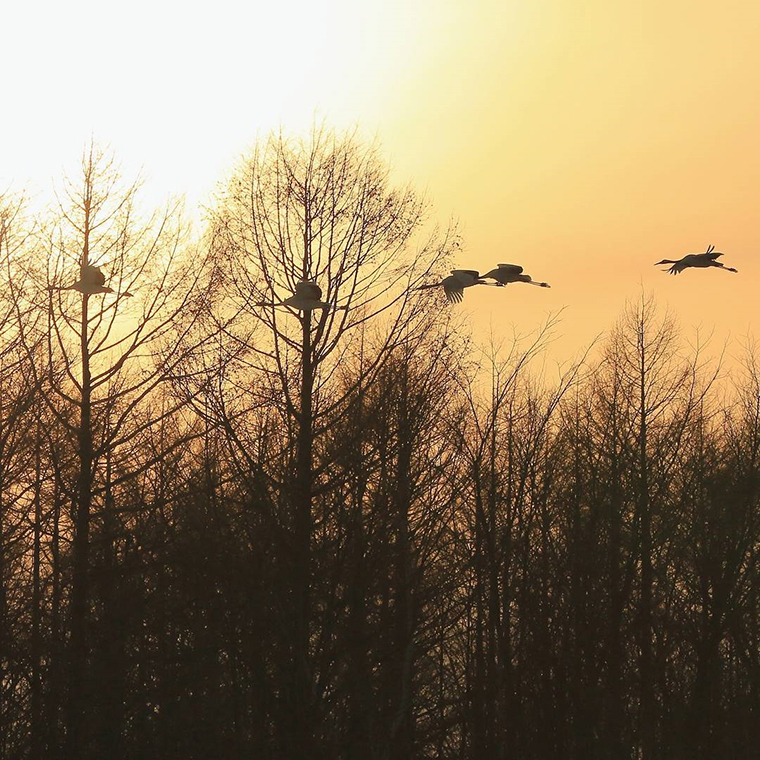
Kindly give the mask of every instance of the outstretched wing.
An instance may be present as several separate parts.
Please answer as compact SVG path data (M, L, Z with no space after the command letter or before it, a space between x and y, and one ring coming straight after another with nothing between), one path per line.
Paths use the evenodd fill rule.
M99 267L90 265L86 265L81 268L81 282L84 284L91 285L97 287L103 287L105 284L105 276L101 271Z
M456 276L452 275L442 279L442 284L444 291L446 297L450 303L457 303L463 301L464 291L464 287L461 281Z
M706 260L713 261L717 260L717 258L723 255L723 252L715 251L715 245L709 245L705 252L697 254L690 254L683 258L686 259L692 257L696 260L702 261Z
M499 269L509 271L510 273L519 274L523 272L523 267L519 266L520 265L508 264L501 263L497 265Z
M480 276L479 272L476 270L456 269L452 271L452 275L461 281L466 285L470 285L474 281L478 280Z
M321 299L322 295L322 290L314 281L302 281L296 284L295 289L296 295L315 300L317 301Z

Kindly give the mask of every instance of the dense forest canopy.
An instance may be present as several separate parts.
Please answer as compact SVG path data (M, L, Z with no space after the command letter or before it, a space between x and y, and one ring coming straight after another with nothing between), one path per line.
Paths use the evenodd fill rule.
M461 242L456 227L436 228L426 200L410 187L394 187L377 148L321 128L302 141L274 135L246 156L209 211L204 235L194 237L177 202L146 215L139 205L139 185L123 182L113 158L92 145L84 152L80 175L68 177L56 208L35 217L10 193L0 201L0 758L282 758L288 760L448 758L748 758L760 742L760 653L757 582L760 541L760 358L749 343L732 378L681 336L675 320L646 296L622 307L621 319L585 356L552 374L543 359L559 320L524 326L525 338L502 335L499 349L482 349L460 330L441 293L414 289L448 269ZM306 311L279 306L301 280L316 281L329 308Z

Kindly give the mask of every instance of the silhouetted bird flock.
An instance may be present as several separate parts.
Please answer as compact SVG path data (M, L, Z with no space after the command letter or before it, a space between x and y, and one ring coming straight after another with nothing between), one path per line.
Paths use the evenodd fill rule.
M515 264L499 263L497 267L482 275L477 270L461 269L452 269L450 275L438 281L419 286L414 290L423 290L441 287L446 298L450 303L458 303L463 301L465 288L480 285L502 287L514 283L524 283L545 288L551 287L548 283L535 281L528 275L523 273L523 267ZM314 281L301 281L296 285L294 295L280 302L274 303L261 303L260 306L287 306L304 311L332 308L330 304L321 300L322 296L321 288ZM737 269L726 266L716 260L724 253L715 250L711 244L704 253L689 254L677 261L665 259L654 265L672 264L666 271L677 274L690 267L701 268L714 267L737 273ZM334 307L337 311L348 307Z
M464 296L464 288L476 285L490 285L500 287L517 282L521 282L547 288L551 286L545 282L535 282L528 274L522 274L523 269L520 265L502 263L487 273L482 275L476 270L451 270L451 274L440 282L423 285L415 289L420 290L438 287L443 287L444 293L449 302L453 303L462 301ZM486 278L495 279L495 283L486 283Z
M515 264L500 263L497 267L482 275L477 270L461 269L452 269L450 275L439 281L419 286L415 290L442 288L445 296L450 303L458 303L463 301L465 288L477 285L485 285L501 287L514 283L524 283L545 288L551 287L548 283L535 281L528 275L523 273L523 267ZM280 306L290 307L302 311L321 309L346 310L347 306L334 306L322 300L322 291L318 284L311 280L303 280L296 284L294 294L280 302L262 302L257 305L273 307ZM688 254L678 260L663 259L654 266L672 264L666 271L674 275L680 274L684 269L716 267L736 273L737 269L726 266L716 260L724 253L714 250L714 246L710 244L704 253ZM51 290L76 290L87 295L114 293L113 289L105 285L106 278L98 266L82 265L80 272L80 278L70 286L50 287ZM131 293L125 292L117 295L121 297L130 297Z

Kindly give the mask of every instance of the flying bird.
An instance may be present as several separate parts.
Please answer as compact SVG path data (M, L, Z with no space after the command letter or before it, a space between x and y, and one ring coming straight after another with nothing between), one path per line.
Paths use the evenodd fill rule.
M281 302L273 303L260 303L259 306L286 306L305 311L311 311L317 309L329 309L332 305L321 300L322 296L322 291L315 281L301 281L296 284L294 294ZM337 310L346 309L346 305L341 307L336 307Z
M685 269L691 267L701 268L714 267L720 268L735 273L739 271L733 267L728 267L717 261L717 258L725 254L714 250L714 245L709 245L705 252L697 254L689 254L676 261L665 259L656 263L655 266L670 264L674 265L667 270L663 270L675 275L679 274Z
M520 282L546 288L551 287L548 283L535 281L528 275L523 273L523 267L518 265L499 263L498 267L481 276L484 278L491 278L495 280L498 287L513 283Z
M106 278L98 266L88 265L83 265L80 270L80 278L70 286L52 287L51 290L76 290L84 294L92 295L97 294L111 293L115 292L112 288L105 285ZM127 292L120 294L123 297L131 297L132 294Z
M443 279L439 282L423 285L416 288L416 290L420 290L438 287L442 287L447 300L451 303L457 303L462 302L464 295L464 288L476 285L488 285L481 278L477 270L454 269L456 270L451 270L451 274Z

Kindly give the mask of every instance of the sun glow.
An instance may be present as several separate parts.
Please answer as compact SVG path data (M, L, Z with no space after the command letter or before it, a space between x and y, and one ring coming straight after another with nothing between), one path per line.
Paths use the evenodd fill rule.
M421 14L399 2L356 3L347 0L238 3L232 0L212 4L137 0L117 12L98 2L76 1L69 3L17 3L4 11L7 33L0 51L2 70L16 72L4 80L4 110L0 181L3 186L31 181L43 184L68 160L75 160L88 137L111 144L128 170L145 165L146 173L162 192L188 192L193 201L208 191L235 159L258 135L281 126L289 132L305 129L315 118L341 125L360 122L369 100L377 105L425 45L425 25Z
M454 266L486 269L501 261L520 263L532 276L552 282L553 290L539 295L518 290L481 292L473 322L540 321L547 311L569 306L563 328L577 346L613 323L625 299L649 289L681 316L685 325L716 325L719 335L743 334L756 323L758 229L755 190L760 180L760 99L759 9L741 1L684 3L535 0L299 0L201 3L172 0L138 0L128 5L80 0L65 3L31 0L4 6L0 67L3 77L0 123L0 186L42 195L65 170L72 171L90 136L112 147L128 179L144 167L149 202L185 192L190 210L198 209L256 138L280 127L289 135L305 132L315 121L340 129L357 125L363 138L378 137L398 179L430 193L438 220L459 219L465 244ZM663 278L653 262L703 250L711 243L730 254L741 276ZM706 297L732 306L704 311Z

